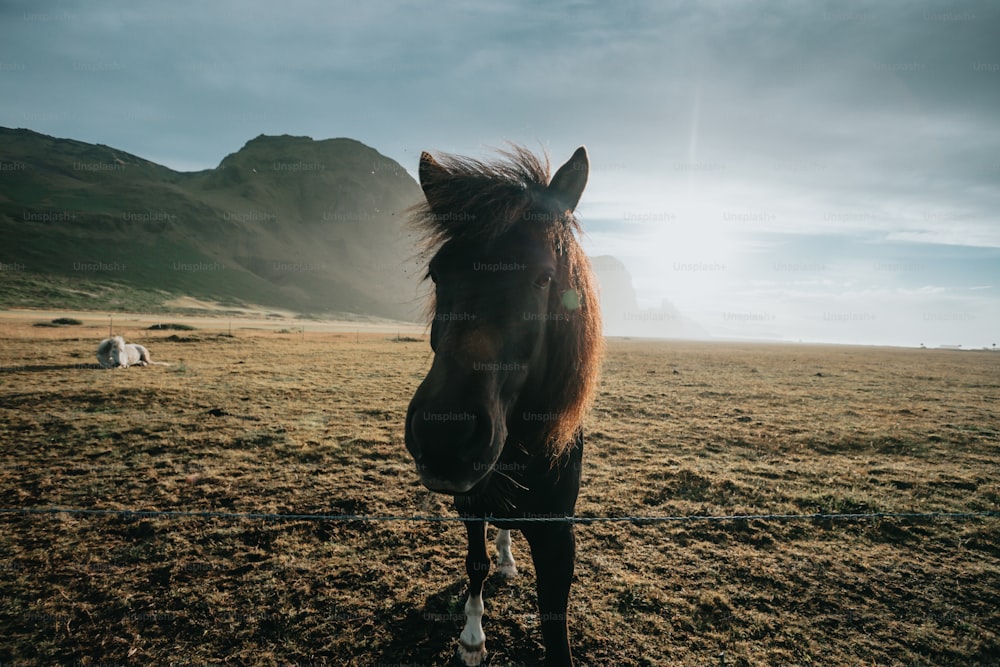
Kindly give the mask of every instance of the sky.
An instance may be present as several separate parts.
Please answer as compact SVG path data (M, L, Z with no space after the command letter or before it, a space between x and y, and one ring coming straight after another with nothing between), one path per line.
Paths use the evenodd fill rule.
M590 255L615 255L631 274L641 309L674 307L716 338L887 345L988 347L1000 341L1000 3L993 2L508 2L302 1L204 2L8 1L0 5L0 125L112 146L181 171L208 169L261 133L356 138L399 162L413 175L422 149L484 157L511 141L548 152L555 168L585 144L591 159L590 181L577 212L586 232L583 243Z

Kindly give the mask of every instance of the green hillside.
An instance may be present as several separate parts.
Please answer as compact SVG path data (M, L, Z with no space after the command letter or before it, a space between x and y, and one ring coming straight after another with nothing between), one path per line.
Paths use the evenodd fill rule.
M417 317L420 303L413 261L414 246L403 227L404 210L420 199L420 188L398 163L351 139L316 141L306 137L258 137L224 159L216 169L184 174L110 147L50 137L29 131L0 128L0 231L6 240L0 249L0 307L60 307L159 310L172 297L186 295L233 304L256 304L313 313L345 312L408 319Z

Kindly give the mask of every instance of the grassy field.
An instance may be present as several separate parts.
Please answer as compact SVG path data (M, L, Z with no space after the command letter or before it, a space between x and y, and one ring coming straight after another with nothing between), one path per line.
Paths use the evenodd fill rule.
M220 323L218 330L126 332L171 367L98 370L92 351L107 332L106 315L78 326L37 327L29 320L0 320L0 506L385 515L450 515L449 501L422 488L401 440L406 404L432 359L426 341L386 334L287 332ZM977 352L612 340L589 426L580 516L849 512L979 512L1000 510L1000 354ZM214 664L451 665L464 603L464 531L459 523L352 522L4 514L0 516L0 664ZM579 665L1000 665L1000 518L962 520L898 519L591 524L577 528L579 553L571 604L571 637ZM510 583L488 580L485 624L490 665L531 665L542 655L531 564L524 539L514 534L521 576Z

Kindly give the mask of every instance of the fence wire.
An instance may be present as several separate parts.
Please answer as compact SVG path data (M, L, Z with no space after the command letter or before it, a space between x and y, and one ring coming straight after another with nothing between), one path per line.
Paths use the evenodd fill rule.
M404 515L311 514L205 511L112 509L51 507L47 508L0 508L0 515L66 515L116 517L126 521L153 519L249 520L273 523L299 521L350 523L404 522L409 523L457 523L473 521L483 521L493 523L566 523L587 525L601 523L630 523L636 525L679 523L763 522L831 522L897 520L930 520L965 521L1000 518L1000 511L960 512L892 512L792 514L770 513L751 514L646 516L549 516L499 517L488 515L480 517Z

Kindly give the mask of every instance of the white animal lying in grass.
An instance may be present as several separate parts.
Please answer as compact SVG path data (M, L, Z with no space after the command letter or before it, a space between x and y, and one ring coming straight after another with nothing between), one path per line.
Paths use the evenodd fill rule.
M144 346L137 344L126 344L122 335L102 340L97 350L97 358L101 366L105 368L154 365L162 365L167 366L170 364L163 362L153 362L148 351Z

